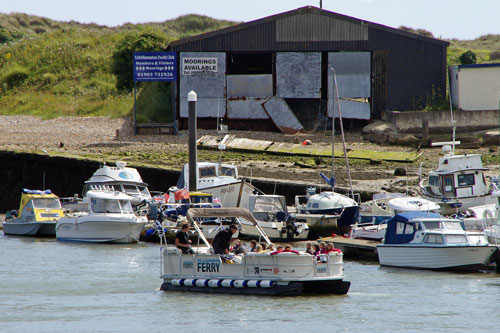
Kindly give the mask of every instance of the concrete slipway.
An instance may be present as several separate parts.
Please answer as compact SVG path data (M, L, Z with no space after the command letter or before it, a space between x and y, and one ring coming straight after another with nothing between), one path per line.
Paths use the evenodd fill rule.
M323 145L313 144L307 145L261 140L256 140L244 138L238 138L234 135L228 135L222 137L206 135L197 140L198 148L215 149L220 149L222 145L224 149L229 149L238 151L267 153L274 154L319 157L332 157L332 152L331 145ZM421 153L411 152L382 152L363 150L351 150L346 153L348 158L364 159L372 161L380 161L413 162L421 156ZM337 150L333 153L335 157L344 157L344 150Z

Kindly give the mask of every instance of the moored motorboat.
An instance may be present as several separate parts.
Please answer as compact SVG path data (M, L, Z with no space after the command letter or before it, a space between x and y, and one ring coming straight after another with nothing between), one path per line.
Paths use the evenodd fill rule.
M271 241L292 241L307 240L309 232L309 227L307 223L296 221L295 215L289 213L286 204L286 198L281 195L272 195L256 194L249 197L248 209L259 222L259 224ZM260 238L260 231L255 227L253 223L244 219L239 219L240 226L240 233L241 237L252 238Z
M387 225L387 220L394 215L406 212L419 212L433 214L429 216L436 214L440 214L439 209L440 207L436 203L420 197L404 196L397 196L385 202L386 204L378 206L378 216L382 216L381 213L382 210L386 211L389 216L383 221L376 223L357 223L353 225L349 234L350 238L361 238L381 241L385 236Z
M346 231L358 220L359 210L359 205L355 200L339 193L331 191L323 191L317 194L315 187L308 188L305 196L295 196L295 206L297 214L297 218L302 218L306 215L314 216L317 223L313 223L313 221L308 222L311 232L315 234L319 232L318 236L330 236L332 232L341 232ZM329 225L320 223L323 221L329 221L333 222Z
M234 217L252 221L262 234L262 238L269 244L270 241L260 227L258 222L249 211L241 208L220 208L216 209L190 209L187 213L187 218L193 225L206 246L202 249L198 248L195 254L182 254L179 249L166 245L162 245L161 253L162 265L161 277L163 281L160 289L167 290L220 293L275 295L299 295L303 293L323 293L346 294L351 283L344 280L342 253L338 252L332 252L319 260L314 256L300 252L275 252L253 253L240 256L232 256L213 254L209 251L210 245L200 232L196 219L209 217L228 218Z
M136 215L132 208L131 202L132 198L125 194L119 192L101 191L90 190L86 194L82 201L88 205L86 211L67 212L65 216L57 221L56 228L56 239L62 241L71 241L105 243L131 243L138 242L141 232L147 221L146 217Z
M494 252L499 248L488 243L484 233L479 232L465 231L462 226L460 220L444 218L437 214L417 212L409 212L396 215L387 221L387 227L384 244L377 245L377 249L380 265L397 267L440 270L476 271L488 265Z
M239 178L238 170L235 165L217 163L213 162L196 162L197 171L196 173L197 177L196 190L211 193L219 199L222 207L242 207L247 208L249 196L255 192L256 188L252 185L244 180ZM189 164L185 164L182 170L176 186L169 189L169 195L171 196L178 191L187 188L189 183Z
M445 155L439 158L439 163L437 168L429 173L427 181L420 175L421 180L419 184L424 197L439 204L443 215L449 215L464 212L471 207L499 203L499 194L494 187L487 184L484 173L487 169L482 166L481 154L471 154L455 155L453 150L450 146L446 145L442 147Z
M63 215L63 211L58 197L49 190L40 191L36 190L23 189L21 197L20 206L18 211L11 211L6 214L6 218L3 224L3 230L6 235L34 236L39 237L51 237L55 236L55 229L56 221L60 219Z

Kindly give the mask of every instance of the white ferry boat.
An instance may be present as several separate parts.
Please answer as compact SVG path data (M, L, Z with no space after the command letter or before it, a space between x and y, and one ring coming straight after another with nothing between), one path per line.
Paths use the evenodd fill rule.
M225 255L211 254L210 245L201 232L196 219L210 217L228 218L233 217L252 221L260 231L264 240L270 242L251 213L247 209L237 208L200 208L189 209L186 215L189 221L196 229L199 237L207 247L198 248L195 254L182 254L178 248L162 244L161 253L161 275L163 282L161 286L161 290L170 290L219 293L274 295L300 295L304 293L335 294L347 294L351 282L344 281L342 253L332 253L318 257L305 253L296 251L290 252L276 252L250 253L240 256L235 255L231 256Z

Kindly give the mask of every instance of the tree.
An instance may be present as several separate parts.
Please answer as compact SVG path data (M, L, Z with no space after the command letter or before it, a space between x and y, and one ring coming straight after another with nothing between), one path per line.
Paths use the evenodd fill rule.
M152 32L143 32L141 33L133 33L126 36L117 43L115 52L113 52L111 70L117 79L116 86L118 90L122 90L131 91L134 85L133 78L133 52L154 52L163 51L166 49L167 41L164 37Z
M476 64L477 60L476 55L473 51L469 50L465 52L459 57L459 59L461 64L463 65Z

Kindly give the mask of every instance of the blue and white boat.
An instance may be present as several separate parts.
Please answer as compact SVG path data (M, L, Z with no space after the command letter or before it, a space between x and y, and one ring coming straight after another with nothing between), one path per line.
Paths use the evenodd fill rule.
M442 270L476 271L481 269L490 263L493 253L498 250L497 246L490 245L484 233L464 230L460 220L444 218L437 214L422 212L409 212L396 215L387 221L387 227L384 244L377 245L377 249L380 265L407 268Z

